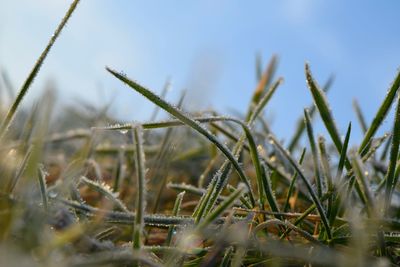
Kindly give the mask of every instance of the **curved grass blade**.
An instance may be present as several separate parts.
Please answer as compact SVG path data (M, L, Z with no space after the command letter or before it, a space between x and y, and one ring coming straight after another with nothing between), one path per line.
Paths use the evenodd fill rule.
M97 181L93 181L89 179L84 176L81 176L79 180L91 188L105 196L108 199L115 204L116 207L120 210L124 212L128 212L129 211L126 206L122 203L120 199L117 198L117 194L113 193L109 187L109 186L103 183L103 184Z
M374 118L363 139L359 147L358 152L361 153L366 147L370 142L372 138L375 134L377 130L382 123L386 116L395 98L397 92L400 86L400 71L399 71L396 76L391 86L388 91L386 96L378 110ZM361 156L363 156L362 153Z
M321 220L324 227L326 231L328 239L332 239L331 231L329 223L324 209L319 198L318 197L315 193L311 185L308 180L303 173L300 166L299 166L289 153L289 152L285 150L275 138L271 135L269 135L269 138L274 146L276 147L289 162L296 171L306 186L317 209L321 217Z
M44 61L52 47L74 11L80 0L75 0L70 6L66 14L52 36L49 42L35 64L29 75L22 86L17 96L12 105L8 111L5 118L2 123L0 127L0 141L8 129L22 100L23 99L38 73Z
M385 177L386 184L385 197L385 211L387 212L389 208L391 203L392 195L397 185L398 177L395 177L395 172L396 166L398 159L400 140L400 96L399 94L397 105L394 124L392 137L392 141L390 155L389 165L387 173Z
M237 160L230 150L205 128L196 121L191 118L168 103L160 98L149 90L145 88L137 83L129 79L123 75L107 67L106 69L113 75L120 80L133 89L141 94L155 104L159 106L166 111L181 121L185 124L192 128L202 135L206 137L209 141L216 145L219 150L226 156L234 167L242 181L248 187L251 198L251 201L254 205L255 201L254 197L251 193L251 188L249 180L247 176L246 176Z

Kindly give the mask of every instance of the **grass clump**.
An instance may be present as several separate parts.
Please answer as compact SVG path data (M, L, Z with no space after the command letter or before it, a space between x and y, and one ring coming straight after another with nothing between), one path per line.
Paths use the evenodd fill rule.
M280 266L391 266L400 264L400 224L398 179L400 174L399 146L400 140L400 73L395 79L370 125L366 121L358 102L354 104L364 137L360 142L350 141L352 129L351 122L342 140L325 93L331 86L331 79L322 90L312 75L309 65L305 65L306 82L315 103L305 111L288 145L279 140L269 128L262 112L273 97L283 80L275 77L278 59L274 56L263 73L259 57L256 70L259 81L243 119L219 115L213 111L190 113L181 110L183 96L177 107L120 72L107 68L111 75L156 105L150 122L125 123L114 119L102 108L87 108L97 112L78 118L75 112L57 121L66 129L69 121L79 121L80 127L55 132L50 121L52 101L41 101L25 116L13 120L24 96L30 87L48 53L79 1L74 1L8 111L1 115L0 142L0 256L5 266ZM374 138L392 104L397 101L392 133ZM313 119L319 113L330 139L315 135ZM172 118L162 121L154 120L159 109L166 111ZM300 146L305 132L307 136L304 149Z

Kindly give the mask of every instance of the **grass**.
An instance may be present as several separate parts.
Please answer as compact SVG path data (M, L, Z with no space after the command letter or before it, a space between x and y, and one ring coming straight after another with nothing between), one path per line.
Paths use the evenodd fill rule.
M400 175L399 145L400 141L400 72L396 77L371 123L367 122L357 101L352 102L364 136L362 140L350 140L353 126L350 121L345 137L341 137L325 94L332 84L331 78L321 90L307 63L305 67L306 83L314 102L304 113L287 145L282 144L267 125L263 112L284 79L275 77L278 59L274 56L263 72L261 57L257 58L256 73L259 80L243 120L210 112L189 113L180 109L184 96L176 106L164 100L167 89L160 96L121 72L106 68L110 75L132 90L156 105L150 121L132 124L120 122L107 113L107 107L82 106L92 113L82 116L75 110L57 121L63 130L53 132L51 96L45 97L31 110L21 110L20 105L50 50L80 1L74 1L9 108L1 117L0 138L0 255L4 266L291 266L394 266L400 264L400 224L398 179ZM380 137L375 137L397 96L397 100L392 132ZM318 114L325 126L329 137L316 136L313 121ZM172 117L168 120L156 121L158 110L164 110ZM12 96L11 83L3 71L4 89ZM79 124L81 128L71 128L70 121Z

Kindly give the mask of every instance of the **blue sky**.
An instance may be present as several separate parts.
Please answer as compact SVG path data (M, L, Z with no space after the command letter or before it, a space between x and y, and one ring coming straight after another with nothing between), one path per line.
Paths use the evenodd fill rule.
M281 137L289 137L294 129L294 123L311 100L304 78L304 62L309 61L315 77L322 85L332 73L336 78L328 97L336 120L343 135L350 120L356 123L351 104L353 98L358 98L369 122L382 100L400 65L400 41L398 13L400 2L395 0L379 1L328 1L306 0L258 1L218 0L183 1L83 0L49 56L26 99L27 104L37 97L49 80L55 81L59 92L59 98L68 104L79 98L94 103L104 103L115 96L113 111L116 115L127 120L145 120L150 116L152 105L117 81L103 69L106 65L119 70L155 91L160 92L167 77L172 77L172 89L167 98L172 102L176 101L182 89L188 89L189 93L186 105L205 109L211 106L224 114L233 109L244 112L255 87L255 54L261 53L266 64L272 54L279 55L279 68L277 74L285 78L285 83L277 92L267 110L267 117L273 121L272 129ZM69 5L71 1L51 0L0 0L0 67L8 72L16 88L20 87ZM361 132L354 130L355 137L359 136ZM317 132L322 132L322 126L317 126Z

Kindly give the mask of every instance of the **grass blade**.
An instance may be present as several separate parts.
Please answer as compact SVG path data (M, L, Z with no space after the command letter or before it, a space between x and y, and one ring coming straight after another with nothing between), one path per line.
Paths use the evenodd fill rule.
M387 212L389 208L391 203L392 195L397 185L398 177L395 177L395 172L396 166L398 159L400 140L400 94L398 100L396 111L392 137L392 141L390 154L389 165L387 173L385 177L386 184L385 197L385 211Z
M204 229L216 219L220 216L222 215L222 213L234 203L236 199L240 197L241 195L245 190L244 186L240 183L239 186L237 190L229 196L218 206L197 226L197 231L200 231Z
M141 126L135 126L133 129L133 138L135 143L136 149L136 159L135 164L137 179L137 189L136 210L136 214L134 226L133 241L133 247L136 249L140 249L142 245L142 234L144 225L145 201L146 192L145 179L145 157L143 149L142 130Z
M112 192L110 187L104 183L100 183L99 181L93 181L89 179L84 176L81 176L80 179L81 182L103 195L112 202L113 202L116 207L120 210L124 212L128 212L129 211L126 206L122 203L120 199L117 198L118 193L116 193Z
M305 109L304 112L304 118L307 130L307 133L313 157L314 169L315 174L315 178L317 189L318 196L321 197L322 195L322 183L321 179L320 168L319 157L315 140L313 130L311 123L311 119L309 113L307 109Z
M46 173L42 166L39 166L38 171L38 178L42 200L44 210L47 211L48 209L48 199L47 194L46 177Z
M295 132L293 136L290 140L288 147L288 152L293 152L297 145L306 127L303 116L300 117L302 118L299 118ZM334 79L334 76L331 76L327 81L322 89L324 93L327 93L333 83ZM308 107L308 108L311 120L312 119L313 119L316 109L315 105L313 104Z
M289 210L290 200L290 198L295 187L295 185L296 179L298 175L297 172L295 172L292 177L288 190L286 199L283 211L286 212ZM299 161L299 165L301 165L303 162L306 150L305 148L304 148L301 154Z
M8 129L22 100L23 99L38 73L44 61L52 47L74 11L80 0L75 0L70 6L66 14L52 36L49 42L35 64L29 75L22 86L17 96L12 105L8 111L5 118L0 127L0 141Z
M333 142L338 150L338 151L342 151L342 143L340 139L339 131L338 131L329 107L328 102L323 92L318 86L312 76L309 65L306 63L305 67L306 77L307 84L310 90L321 117L329 134L331 137Z
M207 129L202 126L196 121L191 118L156 95L154 93L135 82L129 79L123 75L107 67L107 71L136 91L141 94L149 100L163 109L187 125L195 130L199 133L207 138L211 142L216 145L219 150L227 157L237 172L243 183L245 183L249 191L251 197L251 201L254 206L255 203L254 197L251 193L251 188L249 180L243 171L235 157L229 149L225 145L218 141L216 137L210 133Z
M180 211L183 198L185 194L185 190L177 195L172 212L173 217L174 216L178 216ZM165 243L166 246L170 246L171 244L173 233L175 229L175 225L174 227L173 225L169 227L166 240Z
M301 169L301 168L291 156L288 151L286 151L272 135L269 135L269 138L274 146L276 147L289 162L296 171L306 186L317 209L321 217L321 220L326 231L328 239L332 239L332 237L329 223L326 214L318 196L315 193L311 185Z
M366 133L368 128L367 124L365 120L365 118L362 112L359 104L357 100L355 98L353 101L353 107L357 116L359 123L364 134Z
M400 86L400 70L388 91L386 96L384 100L378 110L370 126L365 134L365 135L359 147L358 151L360 154L370 142L372 138L375 134L377 130L382 123L388 112L395 98L397 92Z

